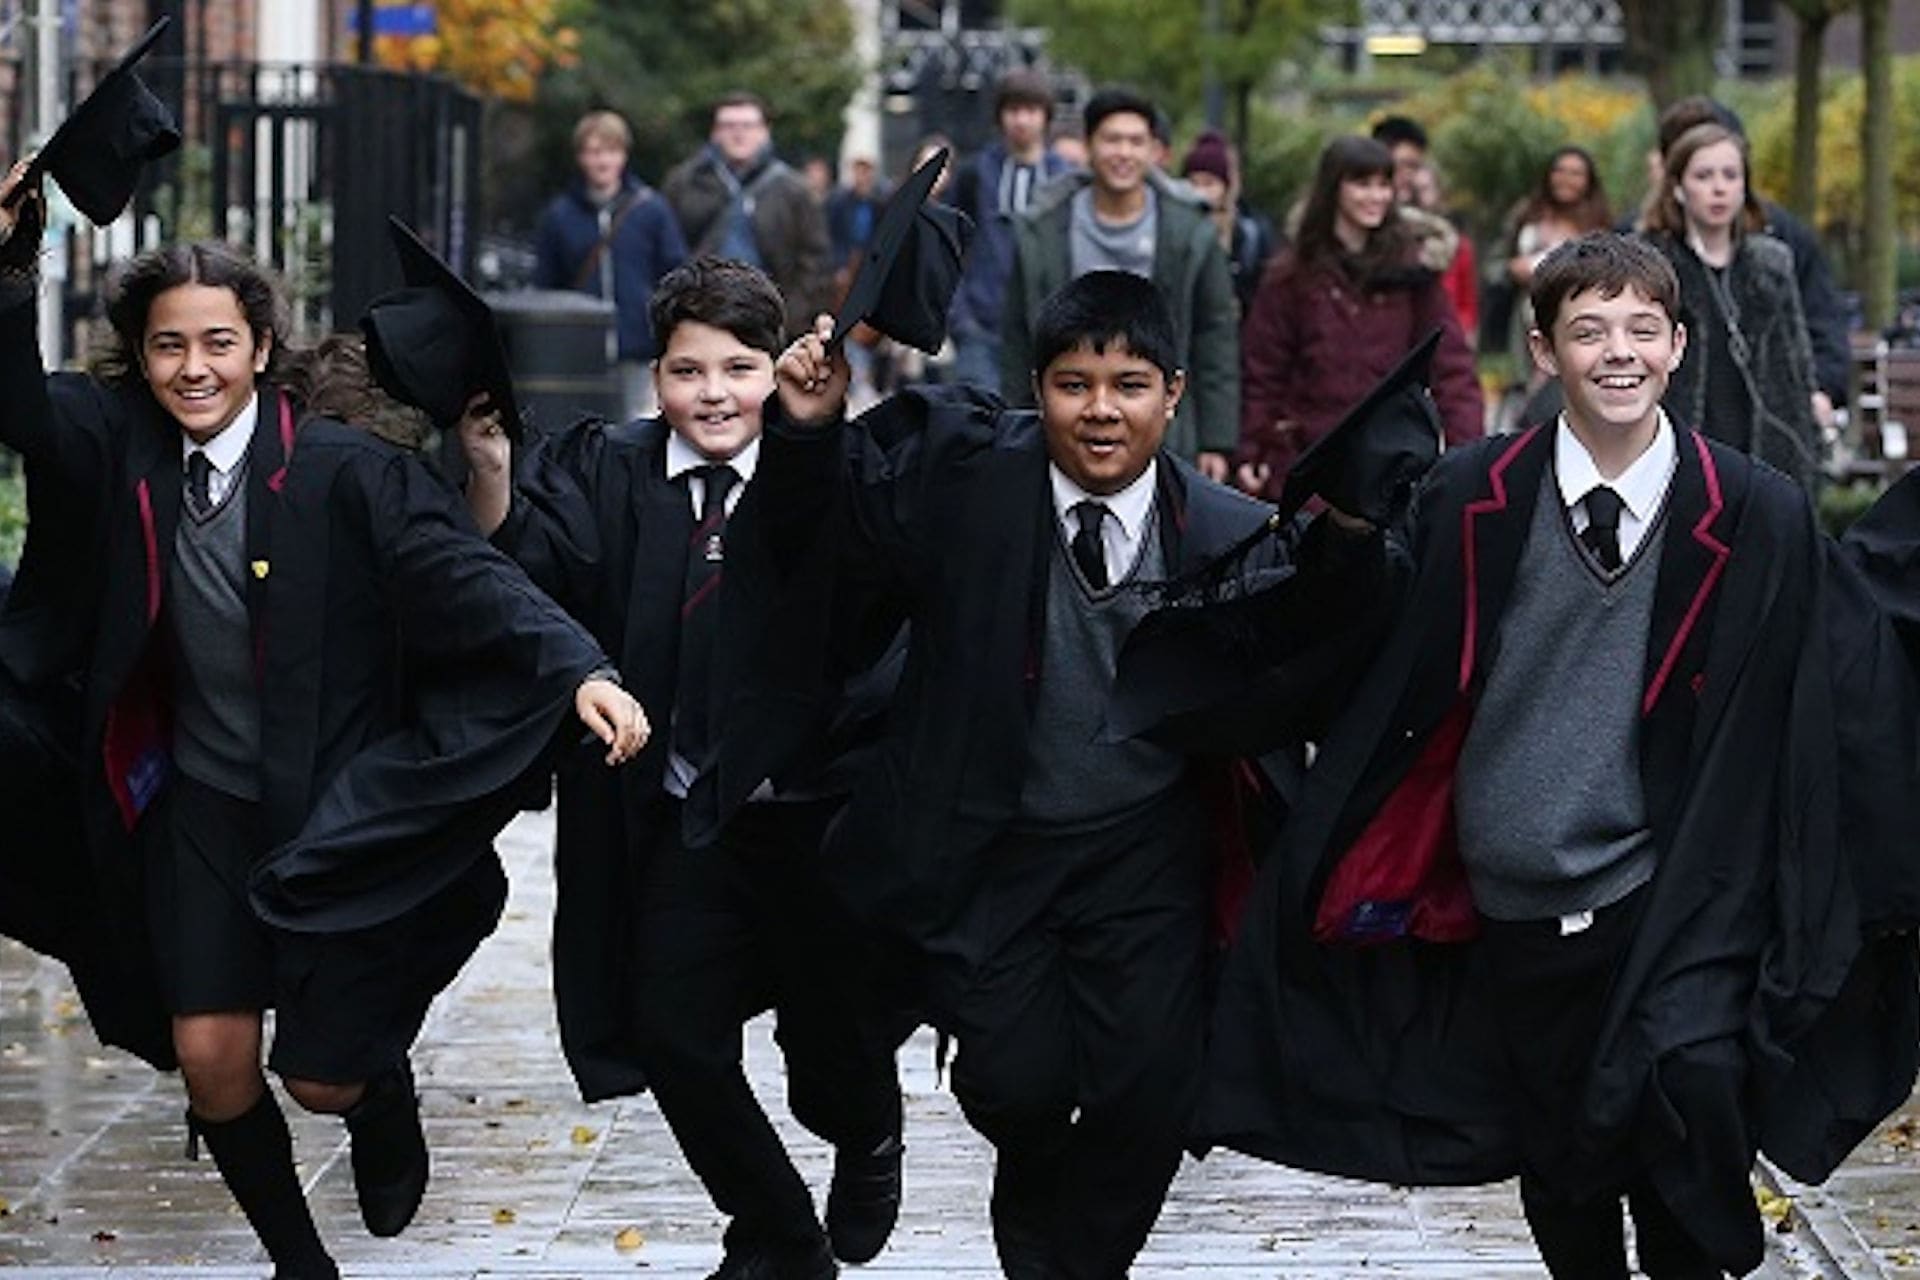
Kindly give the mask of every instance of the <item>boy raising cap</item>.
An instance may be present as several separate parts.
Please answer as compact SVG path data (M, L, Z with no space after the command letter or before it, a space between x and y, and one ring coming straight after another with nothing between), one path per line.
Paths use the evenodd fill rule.
M912 388L845 422L846 363L828 354L825 325L787 349L763 447L761 490L770 546L825 542L837 565L820 607L835 617L832 648L842 661L861 661L910 619L910 642L886 737L829 841L825 866L859 914L909 939L925 958L931 1018L959 1042L952 1082L969 1121L997 1147L991 1218L1002 1268L1009 1277L1124 1276L1151 1230L1179 1161L1199 1078L1213 855L1199 763L1148 741L1111 739L1105 721L1121 648L1166 581L1187 573L1266 527L1272 510L1205 478L1164 446L1187 383L1168 306L1154 283L1125 271L1092 271L1073 280L1039 310L1031 334L1033 411L1007 409L993 394L968 387ZM1333 627L1374 578L1382 541L1363 524L1324 519L1303 533L1284 525L1249 560L1271 566L1296 560L1311 584L1299 607Z
M816 868L821 832L842 801L840 737L828 730L860 719L846 698L818 706L761 699L759 681L784 659L786 603L760 595L735 561L756 534L762 414L783 339L784 301L767 274L744 263L702 256L663 277L650 304L662 351L652 370L661 415L620 425L587 421L513 459L507 438L476 417L461 427L473 474L466 495L478 525L623 659L626 680L671 713L656 740L617 776L563 769L560 781L555 979L563 1048L588 1101L651 1088L687 1159L729 1221L720 1276L801 1279L836 1275L836 1259L863 1263L882 1249L900 1200L901 1110L893 1053L901 1035L876 1014L867 984L877 967L858 932L825 893ZM746 1081L742 1066L742 1023L769 1004L777 1012L793 1116L838 1149L823 1227L808 1189Z

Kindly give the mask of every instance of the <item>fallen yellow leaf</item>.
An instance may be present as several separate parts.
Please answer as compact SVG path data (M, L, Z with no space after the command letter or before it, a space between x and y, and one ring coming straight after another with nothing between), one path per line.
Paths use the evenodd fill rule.
M584 1146L591 1145L598 1137L597 1131L585 1125L575 1125L571 1130L570 1137L573 1144L577 1146Z
M514 1210L510 1208L503 1207L494 1209L492 1217L495 1225L512 1225L516 1220L517 1216Z
M1773 1225L1778 1226L1788 1219L1791 1213L1793 1205L1791 1198L1779 1195L1767 1188L1757 1186L1754 1192L1758 1209L1762 1217Z
M641 1248L644 1243L644 1237L638 1228L633 1226L627 1226L617 1233L614 1239L614 1247L621 1252L632 1252Z

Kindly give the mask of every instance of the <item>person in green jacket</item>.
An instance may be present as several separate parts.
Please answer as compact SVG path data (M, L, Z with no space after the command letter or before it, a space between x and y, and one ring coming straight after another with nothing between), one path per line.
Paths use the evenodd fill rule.
M1092 96L1083 113L1089 148L1089 172L1064 175L1044 189L1015 227L1016 255L1007 297L1001 356L1001 393L1014 406L1034 405L1031 371L1033 322L1044 302L1070 281L1093 270L1120 269L1151 279L1159 286L1170 307L1187 389L1167 434L1167 449L1193 462L1210 480L1225 481L1236 441L1239 406L1238 309L1229 266L1202 201L1152 167L1156 106L1132 90L1108 87Z

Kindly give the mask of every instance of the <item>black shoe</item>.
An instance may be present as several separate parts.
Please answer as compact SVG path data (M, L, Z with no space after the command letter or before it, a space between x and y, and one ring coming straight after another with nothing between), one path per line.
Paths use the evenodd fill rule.
M821 1239L808 1246L778 1250L763 1245L747 1246L729 1246L720 1266L708 1280L835 1280L841 1271L825 1239Z
M322 1264L311 1264L293 1269L277 1265L272 1280L340 1280L340 1273L337 1267L328 1259Z
M366 1229L376 1237L397 1237L414 1218L429 1178L429 1161L410 1064L404 1063L369 1082L363 1097L344 1117L351 1135L351 1162L359 1205Z
M861 1265L881 1253L896 1223L901 1203L903 1142L896 1132L866 1154L838 1148L826 1207L825 1222L834 1257L846 1262Z

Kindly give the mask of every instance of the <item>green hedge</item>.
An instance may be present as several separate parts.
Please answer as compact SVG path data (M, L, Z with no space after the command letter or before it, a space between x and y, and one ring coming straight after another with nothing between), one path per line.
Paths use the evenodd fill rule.
M11 567L17 564L26 526L26 512L24 483L17 470L11 467L11 458L1 460L6 466L6 470L0 472L0 561Z

